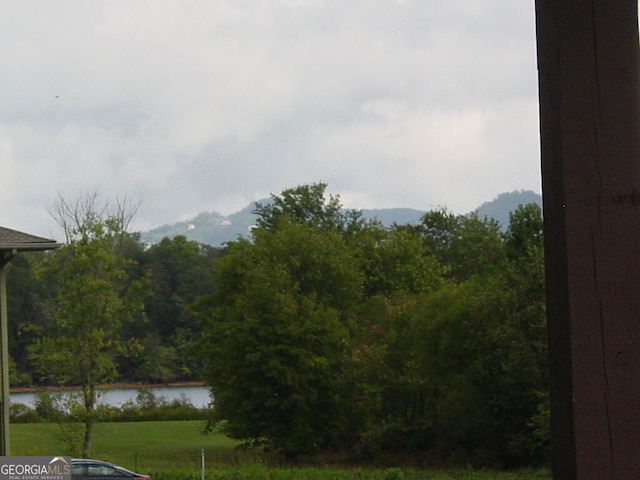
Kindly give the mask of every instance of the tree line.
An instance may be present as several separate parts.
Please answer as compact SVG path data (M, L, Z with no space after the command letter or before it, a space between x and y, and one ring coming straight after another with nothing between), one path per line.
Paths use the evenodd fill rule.
M12 382L33 385L74 384L83 386L88 428L97 387L109 381L162 382L177 380L203 380L211 389L214 400L209 426L252 445L266 446L290 457L321 452L339 452L360 459L375 459L387 454L415 455L432 462L461 462L495 466L512 466L545 461L548 444L548 383L541 211L536 203L522 206L512 213L506 232L494 220L454 214L442 208L427 212L419 224L385 227L353 210L343 210L339 197L326 194L326 183L317 183L288 189L255 207L257 222L252 234L217 249L178 237L145 247L127 227L132 209L119 202L114 210L98 208L96 196L70 205L60 198L55 211L68 236L60 251L19 256L9 269L10 351L13 363Z

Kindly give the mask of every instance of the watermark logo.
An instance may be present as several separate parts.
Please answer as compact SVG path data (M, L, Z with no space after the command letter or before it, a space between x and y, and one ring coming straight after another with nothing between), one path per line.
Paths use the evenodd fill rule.
M0 480L71 480L71 461L70 457L32 456L7 456L5 457L0 457Z

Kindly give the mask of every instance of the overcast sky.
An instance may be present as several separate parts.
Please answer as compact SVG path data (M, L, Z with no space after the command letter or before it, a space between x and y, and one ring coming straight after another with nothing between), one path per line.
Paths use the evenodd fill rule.
M348 208L410 207L425 210L443 205L456 213L465 213L503 192L521 189L540 191L534 0L23 0L0 0L0 202L0 225L61 240L49 212L58 195L71 200L97 189L105 200L124 197L141 202L133 227L139 231L189 218L205 210L229 214L285 188L323 180Z

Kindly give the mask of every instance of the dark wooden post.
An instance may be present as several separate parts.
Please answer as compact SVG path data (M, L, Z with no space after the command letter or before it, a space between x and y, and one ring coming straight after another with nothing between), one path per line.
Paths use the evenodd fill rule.
M9 429L10 414L9 373L8 332L6 289L6 274L5 267L13 256L10 252L0 251L0 456L10 456Z
M640 480L640 74L637 0L536 0L543 189L550 359L551 363L552 461L555 479Z

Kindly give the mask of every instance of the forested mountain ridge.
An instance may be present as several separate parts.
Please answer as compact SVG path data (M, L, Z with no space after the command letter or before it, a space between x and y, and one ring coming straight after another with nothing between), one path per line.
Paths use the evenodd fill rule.
M253 212L255 204L253 203L235 213L225 216L217 212L202 212L194 218L154 228L141 234L141 240L148 244L156 244L165 237L172 238L179 235L183 235L189 240L217 247L227 242L237 240L239 236L247 237L256 221L256 216ZM483 203L475 210L469 213L477 213L479 218L496 219L500 224L502 229L507 228L509 221L509 214L519 206L534 203L541 205L541 195L529 190L517 190L515 191L502 193L492 200ZM378 219L385 227L394 224L402 225L418 223L426 211L409 208L385 208L383 209L362 209L362 216L366 219Z

